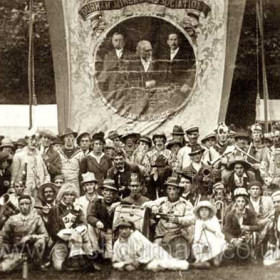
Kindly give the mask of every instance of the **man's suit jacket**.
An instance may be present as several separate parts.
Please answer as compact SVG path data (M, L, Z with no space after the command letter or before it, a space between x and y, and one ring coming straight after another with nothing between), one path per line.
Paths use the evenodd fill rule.
M46 161L45 159L45 163L47 167L47 169L51 177L51 181L53 181L55 176L61 174L62 165L61 163L61 159L59 153L53 149L52 145L47 151L46 154L48 157Z
M128 74L127 70L128 70L129 61L131 60L132 54L124 48L121 58L118 58L115 50L110 51L105 55L103 63L103 69L101 73L98 78L99 85L103 91L107 92L115 91L121 88L127 87L128 79Z

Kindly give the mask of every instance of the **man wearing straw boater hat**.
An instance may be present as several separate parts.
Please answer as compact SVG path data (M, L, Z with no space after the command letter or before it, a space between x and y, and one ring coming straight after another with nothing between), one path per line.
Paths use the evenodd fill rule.
M75 185L78 195L80 195L79 176L80 164L84 155L80 148L79 147L75 147L75 138L76 138L78 134L69 128L68 128L59 136L63 139L64 143L64 146L58 151L61 159L62 168L61 172L64 177L65 181L65 183L72 183Z
M99 198L91 203L89 206L88 211L87 221L94 229L96 237L93 243L93 247L94 251L100 251L100 249L104 249L99 247L99 244L103 244L105 246L105 251L102 252L105 259L112 259L113 234L112 230L113 224L113 218L114 212L112 206L113 203L117 201L118 193L118 189L116 188L114 180L109 179L105 179L103 183L102 188L103 198Z

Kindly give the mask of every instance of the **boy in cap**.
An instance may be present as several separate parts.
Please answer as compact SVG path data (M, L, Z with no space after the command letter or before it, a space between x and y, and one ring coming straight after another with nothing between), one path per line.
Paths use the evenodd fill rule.
M112 245L113 234L112 229L114 210L113 212L112 204L117 201L118 194L118 190L115 186L115 182L110 179L105 179L102 186L103 192L103 198L99 198L91 203L88 208L88 212L87 221L94 229L96 236L95 241L93 245L94 251L100 251L99 245L101 242L103 249L105 246L105 250L104 257L106 259L112 259L112 249L113 243Z

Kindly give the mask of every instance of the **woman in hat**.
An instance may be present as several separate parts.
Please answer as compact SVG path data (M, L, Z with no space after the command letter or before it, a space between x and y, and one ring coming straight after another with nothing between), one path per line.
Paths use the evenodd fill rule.
M210 267L211 263L215 266L219 266L221 261L222 254L225 248L226 243L224 236L221 231L221 227L218 220L216 216L216 208L208 201L200 201L197 206L193 210L193 212L196 217L195 228L194 240L192 248L194 255L196 259L194 266L198 268Z
M249 258L254 255L253 240L253 232L256 232L260 230L260 225L258 224L256 214L247 206L249 202L248 194L246 188L238 188L234 190L233 199L233 203L232 208L227 214L226 212L224 229L223 229L226 239L230 244L230 250L237 255L237 257L245 258Z

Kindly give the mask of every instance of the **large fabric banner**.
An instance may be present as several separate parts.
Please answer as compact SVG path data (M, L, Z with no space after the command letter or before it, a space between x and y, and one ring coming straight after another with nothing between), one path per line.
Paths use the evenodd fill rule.
M73 0L55 0L62 5L62 15L65 26L66 47L61 50L67 52L67 68L69 82L62 97L60 93L58 104L64 104L63 114L67 114L67 121L62 124L78 131L108 131L116 128L120 133L128 128L132 128L142 134L151 134L159 129L170 133L175 124L180 125L184 128L194 125L200 126L202 135L208 133L217 125L221 103L225 66L227 19L227 1L223 0Z

